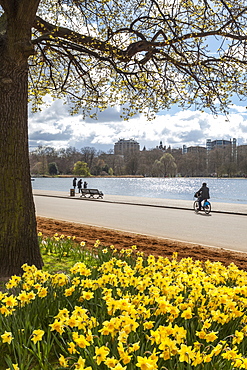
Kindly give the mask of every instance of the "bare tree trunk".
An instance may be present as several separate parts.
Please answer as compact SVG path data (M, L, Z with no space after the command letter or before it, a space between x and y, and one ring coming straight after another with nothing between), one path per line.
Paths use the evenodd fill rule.
M8 32L0 34L0 277L6 277L16 274L22 274L21 266L25 263L33 264L40 268L42 267L42 260L38 244L35 213L31 184L28 149L28 135L27 112L28 90L27 92L28 80L28 53L26 49L26 45L19 45L18 34L13 37L14 31L18 33L18 29L17 24L13 25ZM14 23L13 18L8 21Z

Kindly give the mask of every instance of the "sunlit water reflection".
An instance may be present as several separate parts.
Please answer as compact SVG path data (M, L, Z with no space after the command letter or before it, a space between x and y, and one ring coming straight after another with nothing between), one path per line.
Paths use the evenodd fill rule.
M247 204L247 179L228 179L206 178L87 178L88 188L97 188L103 191L104 194L160 198L169 199L192 200L194 194L201 186L202 182L206 182L209 186L211 199L216 202L237 203ZM72 178L36 178L32 183L33 189L62 191L68 191L72 186Z

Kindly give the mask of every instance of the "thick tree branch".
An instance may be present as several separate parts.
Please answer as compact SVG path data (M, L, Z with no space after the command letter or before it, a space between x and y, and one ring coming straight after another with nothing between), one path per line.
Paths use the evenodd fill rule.
M39 31L42 35L36 39L32 41L33 44L37 44L41 41L50 39L51 37L56 38L61 38L69 41L79 45L84 45L89 46L94 49L96 49L109 54L116 56L121 59L124 59L125 53L121 50L117 48L112 46L106 41L102 41L95 38L91 36L82 35L65 27L60 27L53 25L50 23L37 16L33 25L34 28Z

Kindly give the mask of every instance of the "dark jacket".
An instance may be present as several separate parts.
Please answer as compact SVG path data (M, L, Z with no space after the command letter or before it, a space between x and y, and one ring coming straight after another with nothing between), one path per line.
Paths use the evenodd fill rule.
M206 199L210 199L209 190L210 189L206 186L202 186L198 191L196 194L197 194L196 196L201 199L203 200Z

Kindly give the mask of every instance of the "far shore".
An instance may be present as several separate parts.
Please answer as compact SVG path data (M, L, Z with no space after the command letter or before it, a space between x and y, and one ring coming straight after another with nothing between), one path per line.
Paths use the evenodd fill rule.
M58 175L54 176L48 175L31 175L32 178L73 178L77 177L84 178L145 178L145 176L139 175L131 175L111 176L112 175L106 176L96 176L92 175L90 176L72 175Z
M72 178L76 177L85 178L193 178L212 179L247 179L247 176L237 177L231 177L223 176L219 177L215 176L197 176L193 177L191 176L187 176L181 177L183 176L171 177L154 177L139 175L121 175L117 176L113 175L103 176L96 176L92 175L90 176L70 175L58 175L54 176L48 175L31 175L32 178Z

